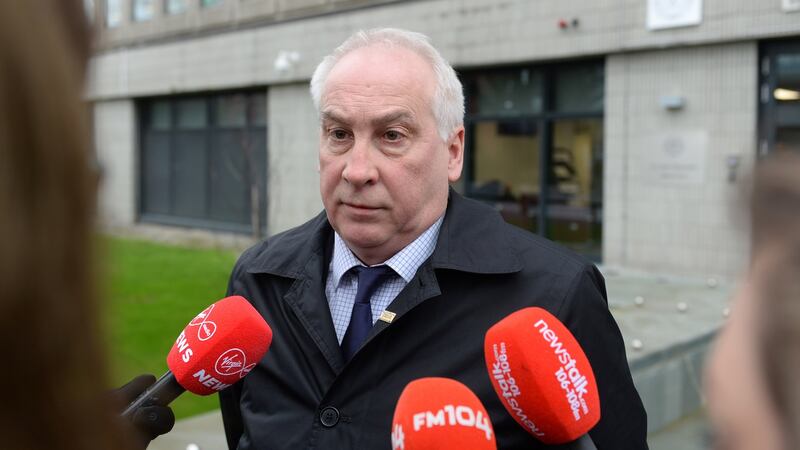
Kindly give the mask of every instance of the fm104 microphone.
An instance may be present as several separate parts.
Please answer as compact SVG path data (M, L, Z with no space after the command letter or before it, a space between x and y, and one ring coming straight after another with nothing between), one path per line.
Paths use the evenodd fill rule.
M597 424L600 418L600 404L595 378L590 364L584 352L572 334L557 318L542 308L530 307L511 314L490 328L486 334L484 347L486 364L492 384L501 402L514 419L527 431L545 444L561 444L576 441L580 448L596 448L586 433Z
M263 318L247 300L240 296L231 296L218 301L205 309L192 320L178 336L167 357L168 371L129 405L122 413L123 417L130 418L141 407L155 404L166 406L186 390L199 395L210 395L234 384L250 372L266 353L272 341L272 331Z
M402 392L395 408L391 438L393 450L497 450L494 432L486 410L476 395L462 383L448 378L420 378L409 383Z

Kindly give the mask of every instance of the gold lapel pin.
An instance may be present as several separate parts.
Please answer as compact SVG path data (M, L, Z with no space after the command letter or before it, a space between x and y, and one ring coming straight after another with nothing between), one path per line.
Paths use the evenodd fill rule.
M387 310L384 310L381 314L379 318L379 320L380 320L387 323L392 323L397 314Z

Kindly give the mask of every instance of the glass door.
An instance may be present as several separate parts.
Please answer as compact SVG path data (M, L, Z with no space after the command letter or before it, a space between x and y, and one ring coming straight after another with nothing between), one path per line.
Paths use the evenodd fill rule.
M468 195L473 198L485 201L494 206L506 221L532 232L539 232L540 180L540 141L538 124L532 120L518 119L477 120L469 125L468 134L472 139L470 165L471 174Z
M590 118L588 119L567 119L557 120L552 123L552 144L547 163L548 170L546 198L546 236L598 262L601 256L602 232L603 119Z
M795 151L800 152L800 41L765 44L763 48L761 65L760 120L760 157L772 152L789 151Z

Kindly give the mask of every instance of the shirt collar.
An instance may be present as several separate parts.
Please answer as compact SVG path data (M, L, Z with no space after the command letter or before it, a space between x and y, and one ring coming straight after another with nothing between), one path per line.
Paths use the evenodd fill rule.
M418 269L430 256L434 251L444 216L443 215L412 242L390 258L379 265L384 264L390 267L408 283L412 280ZM365 266L352 252L338 233L334 231L334 245L331 266L331 274L334 278L334 286L338 286L341 279L353 266Z

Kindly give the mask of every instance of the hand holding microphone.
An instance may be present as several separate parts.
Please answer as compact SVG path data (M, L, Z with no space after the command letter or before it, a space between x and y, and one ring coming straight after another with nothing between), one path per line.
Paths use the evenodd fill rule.
M195 317L179 335L167 358L168 372L143 392L122 413L123 417L135 421L137 411L152 405L165 406L186 390L199 395L211 395L239 381L262 359L271 343L272 333L270 328L261 316L245 298L238 296L231 296L214 303Z
M395 409L392 428L392 450L497 450L494 432L486 410L476 395L462 383L448 378L422 378L410 382L402 392Z
M136 448L145 449L152 440L161 435L167 433L174 427L175 417L170 407L158 405L140 407L136 412L128 417L128 423L133 427L131 439L135 440ZM134 400L149 387L156 382L155 376L148 374L137 376L123 386L110 392L110 396L116 408L120 410Z
M484 349L487 368L494 388L504 407L519 424L540 441L547 444L559 444L577 441L578 448L596 449L587 434L600 420L599 396L592 368L582 349L568 329L553 315L541 308L531 307L513 313L487 330Z

